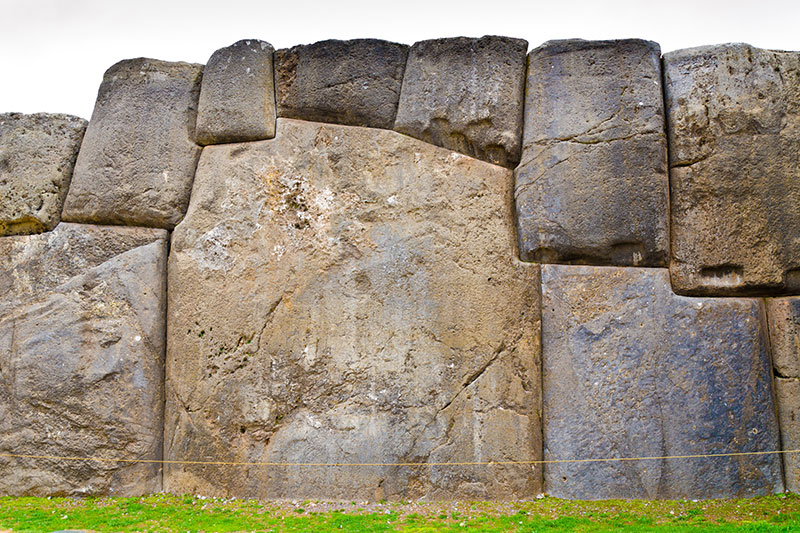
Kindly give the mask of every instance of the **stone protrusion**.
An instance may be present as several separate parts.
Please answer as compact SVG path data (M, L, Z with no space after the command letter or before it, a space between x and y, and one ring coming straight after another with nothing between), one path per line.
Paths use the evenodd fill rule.
M771 383L772 376L762 304L758 299L686 298L671 293L667 269L542 265L542 327L544 459L617 458L770 451L778 449L779 437ZM547 464L545 468L545 491L556 497L586 499L629 498L713 498L761 495L783 490L779 455L769 455Z
M638 40L600 41L567 40L548 42L531 52L528 59L521 163L515 171L515 190L520 258L525 261L626 266L666 266L668 259L668 176L659 46L653 42Z
M259 40L250 39L238 41L231 46L215 51L204 68L199 101L196 131L196 141L202 145L262 140L274 137L276 116L273 58L274 49L270 44Z
M781 442L783 450L800 450L800 378L775 378L775 386L778 408L778 412L781 428ZM795 493L800 492L800 453L783 453L783 464L786 489Z
M800 298L796 297L766 299L766 306L770 335L773 362L774 368L778 375L784 377L800 378Z
M664 56L665 90L669 132L671 188L671 277L674 290L682 294L715 295L800 293L800 175L800 53L762 50L743 43L675 51Z
M525 61L528 44L526 40L492 36L479 38L452 38L428 40L415 43L410 49L394 129L415 138L496 164L512 168L519 162L522 125Z
M358 39L349 41L331 40L279 50L275 53L275 68L277 111L279 117L357 126L391 129L394 123L409 46L375 39Z
M0 115L0 236L37 233L51 230L59 223L63 204L69 185L78 151L88 122L72 115L39 113L35 114L6 113Z
M105 494L125 497L161 491L161 465L136 460L158 460L162 458L167 232L157 229L95 226L61 223L51 233L0 238L0 339L0 454L98 458L94 461L0 457L0 495L70 495Z
M169 315L167 362L166 458L293 463L414 463L531 461L541 457L539 325L539 267L515 260L510 171L388 131L279 119L275 140L204 148L187 217L175 228L169 262ZM497 464L491 466L253 467L166 465L165 490L241 497L357 499L528 499L541 492L541 465Z
M188 203L193 176L200 149L193 141L198 98L203 65L167 62L141 58L122 61L113 66L105 73L93 114L78 156L72 181L64 206L63 217L66 221L171 228L182 218Z

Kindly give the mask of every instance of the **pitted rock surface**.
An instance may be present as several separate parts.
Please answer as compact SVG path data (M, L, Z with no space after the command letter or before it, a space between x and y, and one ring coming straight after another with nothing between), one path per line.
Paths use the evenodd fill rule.
M163 377L167 236L165 230L92 226L62 223L52 232L38 235L0 238L0 255L5 258L0 271L0 453L134 460L161 458L163 423ZM72 461L0 457L0 495L78 495L83 494L138 495L161 491L161 467L153 463Z
M785 298L766 298L766 305L774 369L782 377L800 378L800 297L787 297Z
M542 265L542 308L544 459L650 457L737 452L757 452L780 449L771 384L772 376L761 300L755 299L686 298L671 293L666 269ZM673 460L666 459L614 462L546 464L545 491L555 497L585 499L633 498L722 498L769 494L783 490L779 455L757 455Z
M800 53L763 50L742 43L675 51L664 56L666 106L670 133L671 215L672 244L670 269L673 287L678 293L715 295L800 293L800 166Z
M522 161L515 171L515 191L520 255L523 260L550 263L575 263L624 266L666 266L668 259L668 176L659 46L655 43L638 40L602 41L565 40L548 42L530 53L528 63Z
M375 463L533 460L541 455L538 267L515 260L510 171L388 131L279 119L275 140L204 148L186 218L175 228L169 262L169 309L165 451L167 459L315 463ZM526 465L379 467L248 467L168 465L165 471L165 490L231 496L385 499L513 499L533 497L541 491L541 466Z
M267 42L247 38L214 52L203 70L202 84L199 99L196 132L196 141L203 145L212 144L261 140L274 137L276 116L273 58L274 48Z
M0 115L0 236L37 233L53 229L60 221L62 207L70 182L74 165L88 121L71 115L38 113L34 114L6 113Z
M505 37L487 36L478 39L465 37L429 40L415 43L410 50L394 129L410 136L496 164L512 168L519 162L522 130L523 98L527 41Z
M276 98L279 117L291 118L348 125L392 129L397 111L399 97L409 46L376 39L358 39L348 41L330 40L278 50L275 55Z
M775 381L775 385L779 416L781 427L782 450L800 450L800 378L783 378L777 377ZM783 457L784 472L786 489L795 493L800 492L800 456L796 453L785 453Z
M182 217L188 204L192 181L200 149L193 141L202 69L202 65L139 58L119 62L106 71L101 85L93 114L77 159L71 186L64 205L63 216L64 221L104 224L120 224L171 229Z

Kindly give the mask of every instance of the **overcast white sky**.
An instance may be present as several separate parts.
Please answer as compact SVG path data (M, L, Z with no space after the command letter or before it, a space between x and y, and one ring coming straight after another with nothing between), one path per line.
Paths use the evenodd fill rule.
M527 39L532 49L547 40L567 38L604 39L638 37L659 42L664 52L687 47L728 42L745 42L765 48L800 50L800 0L667 0L659 1L610 0L558 0L536 1L506 0L331 0L323 1L301 0L263 1L243 0L0 0L0 112L64 112L89 118L104 70L121 59L143 57L204 63L213 51L243 38L260 38L279 48L331 38L347 39L362 37L380 38L409 44L422 39L452 36L505 35Z

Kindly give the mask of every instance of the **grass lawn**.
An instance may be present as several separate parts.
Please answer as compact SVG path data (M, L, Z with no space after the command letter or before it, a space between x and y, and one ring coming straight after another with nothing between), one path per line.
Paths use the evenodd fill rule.
M0 531L49 531L73 529L86 529L97 531L361 531L369 532L388 531L576 531L738 531L757 532L800 531L800 496L787 494L739 500L681 501L572 501L544 498L531 501L500 503L490 502L390 503L299 501L271 502L158 494L139 498L66 498L0 497Z

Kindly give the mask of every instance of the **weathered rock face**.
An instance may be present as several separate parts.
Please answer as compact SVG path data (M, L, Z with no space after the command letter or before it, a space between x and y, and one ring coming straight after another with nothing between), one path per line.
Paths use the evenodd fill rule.
M69 115L40 113L27 115L19 113L0 114L0 236L37 233L53 229L60 220L62 207L87 122L81 118Z
M619 265L666 266L668 257L668 178L660 63L660 47L655 43L638 40L604 41L565 40L549 42L531 52L528 65L522 162L515 172L515 188L520 255L523 260L553 263L578 263Z
M194 172L200 149L192 140L203 65L164 62L150 59L134 59L119 62L105 73L92 118L88 127L76 164L73 178L63 211L63 220L76 222L122 224L154 227L171 228L181 219L187 206Z
M541 456L538 267L515 261L510 171L419 142L393 132L279 119L274 141L205 147L200 161L187 216L175 229L169 263L169 307L165 452L167 459L315 463L372 463L531 460ZM387 467L251 467L166 465L165 490L233 496L382 499L529 498L541 490L541 467L528 465Z
M766 302L773 362L774 368L780 376L800 378L800 298L768 298Z
M394 123L409 46L375 39L359 39L348 41L330 40L276 51L275 57L276 97L279 117L292 118L349 125L391 129Z
M760 300L688 298L672 294L666 269L653 269L542 265L542 307L544 460L585 458L644 457L778 450L778 428L774 409L767 335ZM764 494L782 490L780 459L776 454L747 456L668 460L546 464L545 491L556 497L588 499L623 498L713 498Z
M763 50L741 44L678 50L664 56L665 90L670 136L672 254L670 268L674 290L687 294L729 295L756 293L800 293L800 164L800 78L794 75L800 68L800 53Z
M0 453L121 459L128 462L92 462L0 457L0 493L17 495L86 494L138 495L161 490L161 470L158 464L134 462L161 459L163 422L163 376L167 235L165 230L90 226L62 223L52 232L39 235L0 238L0 254L4 259L0 272Z
M463 37L431 40L415 43L410 50L394 129L418 139L506 167L514 167L520 158L525 64L527 41L503 37L487 36L477 39Z
M775 378L775 385L779 416L781 427L782 450L796 450L800 449L800 406L800 379L794 378ZM796 453L783 454L783 461L786 489L795 493L800 492L800 456Z
M203 70L196 129L196 140L201 144L228 143L261 140L274 137L275 131L276 111L273 66L273 46L263 41L249 39L239 41L230 46L214 52Z

